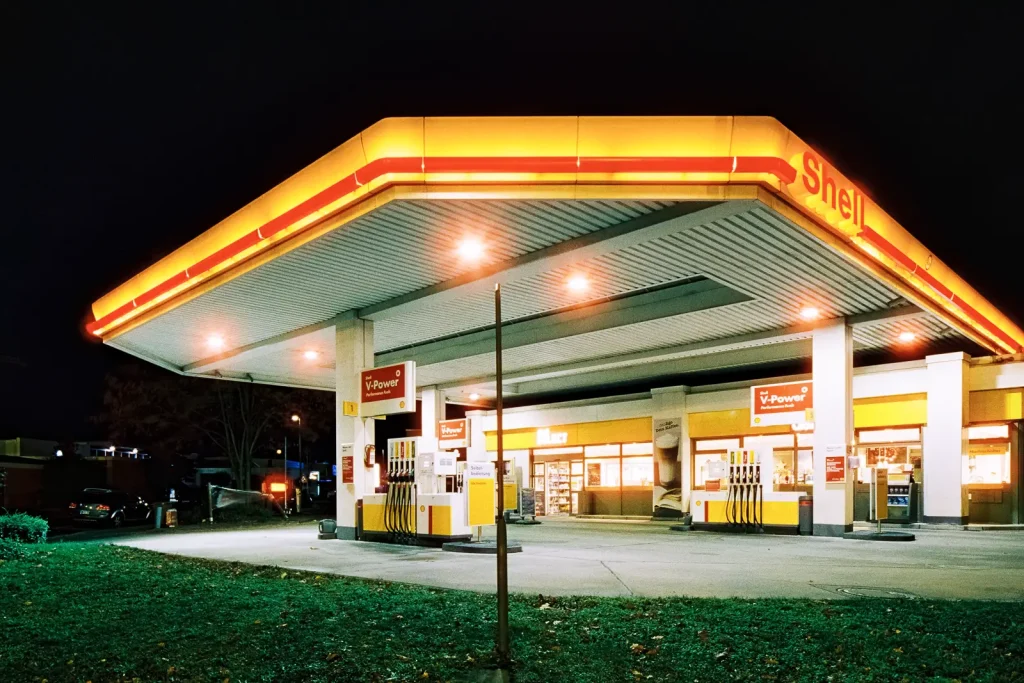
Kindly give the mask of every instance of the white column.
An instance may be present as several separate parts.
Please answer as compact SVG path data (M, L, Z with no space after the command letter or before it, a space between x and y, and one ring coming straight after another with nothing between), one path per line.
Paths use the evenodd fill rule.
M658 388L651 390L652 400L652 420L665 419L672 419L679 420L681 425L677 467L680 472L680 505L679 516L688 511L691 485L690 470L690 443L688 428L686 401L689 388L684 386L678 387ZM670 511L664 509L657 513L662 516L672 515ZM660 487L656 485L654 489L656 496Z
M825 460L827 451L831 454L841 453L845 457L847 448L853 441L852 376L852 334L844 319L827 320L812 332L812 367L814 418L813 455L813 535L838 536L853 529L853 472L848 470L845 483L825 483Z
M962 479L962 456L967 453L967 426L969 422L969 355L960 352L926 356L928 382L927 419L923 437L923 522L931 523L966 524L968 516L968 502Z
M445 407L444 392L439 390L434 386L422 388L420 402L421 424L421 436L425 443L421 448L426 448L428 443L435 447L438 436L437 431L437 421L445 419Z
M337 433L337 538L344 540L355 540L357 523L356 508L365 493L372 492L372 468L365 467L364 451L366 446L374 444L374 419L344 415L343 405L346 401L358 404L360 399L359 374L362 369L374 367L373 322L350 318L337 322L336 327L336 411ZM353 482L342 484L342 459L343 447L350 444L353 458Z
M467 450L467 461L481 462L489 460L486 448L486 440L484 427L485 415L485 410L467 412L467 417L469 420L470 444Z

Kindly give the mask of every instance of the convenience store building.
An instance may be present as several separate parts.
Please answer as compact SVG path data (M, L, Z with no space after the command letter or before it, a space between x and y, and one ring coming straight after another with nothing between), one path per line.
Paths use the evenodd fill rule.
M771 497L764 500L770 524L793 526L799 497L812 492L815 533L838 535L864 514L864 478L879 466L914 483L905 508L921 522L1022 522L1019 432L1024 375L1023 332L874 203L868 194L777 121L766 117L542 117L534 118L406 118L381 121L95 302L89 331L112 346L182 375L330 390L337 394L338 451L362 452L375 443L375 420L358 415L360 369L413 362L424 435L433 436L447 404L470 407L469 459L492 459L497 444L491 404L494 394L493 287L502 284L505 391L519 406L507 412L505 446L528 484L542 490L545 514L613 515L690 514L712 524L723 515L719 460L731 449L745 446L770 455ZM361 463L338 491L339 527L353 528L357 501L375 485L372 463ZM708 384L701 380L717 370L743 374L742 382ZM779 376L779 368L803 364L802 374ZM905 362L878 363L895 349Z

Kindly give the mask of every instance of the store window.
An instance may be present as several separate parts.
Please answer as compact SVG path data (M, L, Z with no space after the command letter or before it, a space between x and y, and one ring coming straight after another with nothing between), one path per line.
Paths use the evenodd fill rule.
M727 453L729 449L735 449L740 447L741 439L738 437L734 438L694 440L693 449L693 485L695 489L703 489L708 478L709 466L710 461L718 461L727 462Z
M981 425L968 428L969 447L967 455L962 458L962 482L969 485L986 484L1002 485L1010 483L1011 479L1010 463L1011 451L1009 424Z
M585 484L586 489L605 488L618 488L620 484L620 463L618 458L588 459L585 464L586 475Z
M858 468L857 478L860 483L871 483L871 468L886 467L891 476L910 474L921 462L922 455L921 432L920 426L869 430L859 430L857 434L858 454L861 459L862 466Z
M772 483L775 491L793 491L812 484L813 457L811 447L812 434L784 433L786 434L754 435L738 437L693 440L693 457L694 489L704 489L706 484L712 462L717 461L727 462L727 450L739 448L756 448L762 453L771 452Z
M622 483L623 487L653 487L653 460L651 456L646 457L626 457L622 459Z
M558 446L533 449L531 470L534 488L538 490L538 514L556 515L561 514L578 514L589 510L581 508L584 492L590 490L603 501L615 500L620 507L622 491L627 488L653 488L653 443L647 442L624 444L618 443L578 446Z

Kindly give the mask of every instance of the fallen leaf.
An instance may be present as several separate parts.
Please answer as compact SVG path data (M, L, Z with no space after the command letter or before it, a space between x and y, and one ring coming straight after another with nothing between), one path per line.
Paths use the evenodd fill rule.
M652 637L653 640L660 640L664 638L665 637L661 635L657 635Z
M288 574L287 572L282 572L280 576L281 579L287 578Z
M338 654L335 653L331 653L327 655L326 660L326 661L330 662L335 660L338 658Z
M475 660L471 655L467 655L466 661L470 663L476 662L475 661Z
M32 601L25 601L24 604L26 606L30 606L32 605Z
M709 639L707 630L702 629L697 634L702 643L707 643Z
M409 661L409 657L401 655L396 655L396 658L400 660L401 661L405 662Z
M727 651L723 651L718 653L715 655L716 660L720 660L728 656L728 652Z
M644 652L646 648L642 645L638 643L633 643L630 647L631 652L634 654L640 654Z
M549 603L545 602L538 608L541 610L551 609L551 607Z
M901 654L903 653L903 649L900 647L896 647L898 648L893 648L893 652L898 653L896 654Z
M429 677L430 677L428 672L424 671L421 675L421 677L419 678L425 679L429 679Z
M556 620L551 623L553 624L551 625L556 626L563 622L560 620Z
M168 676L176 672L176 667L172 665L173 666L168 667L167 672Z
M254 620L253 624L256 625L258 625L262 623L261 620L257 620L259 619L255 620Z

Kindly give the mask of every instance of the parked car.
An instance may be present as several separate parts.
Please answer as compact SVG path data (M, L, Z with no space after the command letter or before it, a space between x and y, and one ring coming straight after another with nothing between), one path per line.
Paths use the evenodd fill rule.
M116 490L97 488L86 488L68 505L74 524L105 524L118 528L127 523L149 520L153 512L148 503L140 497Z

